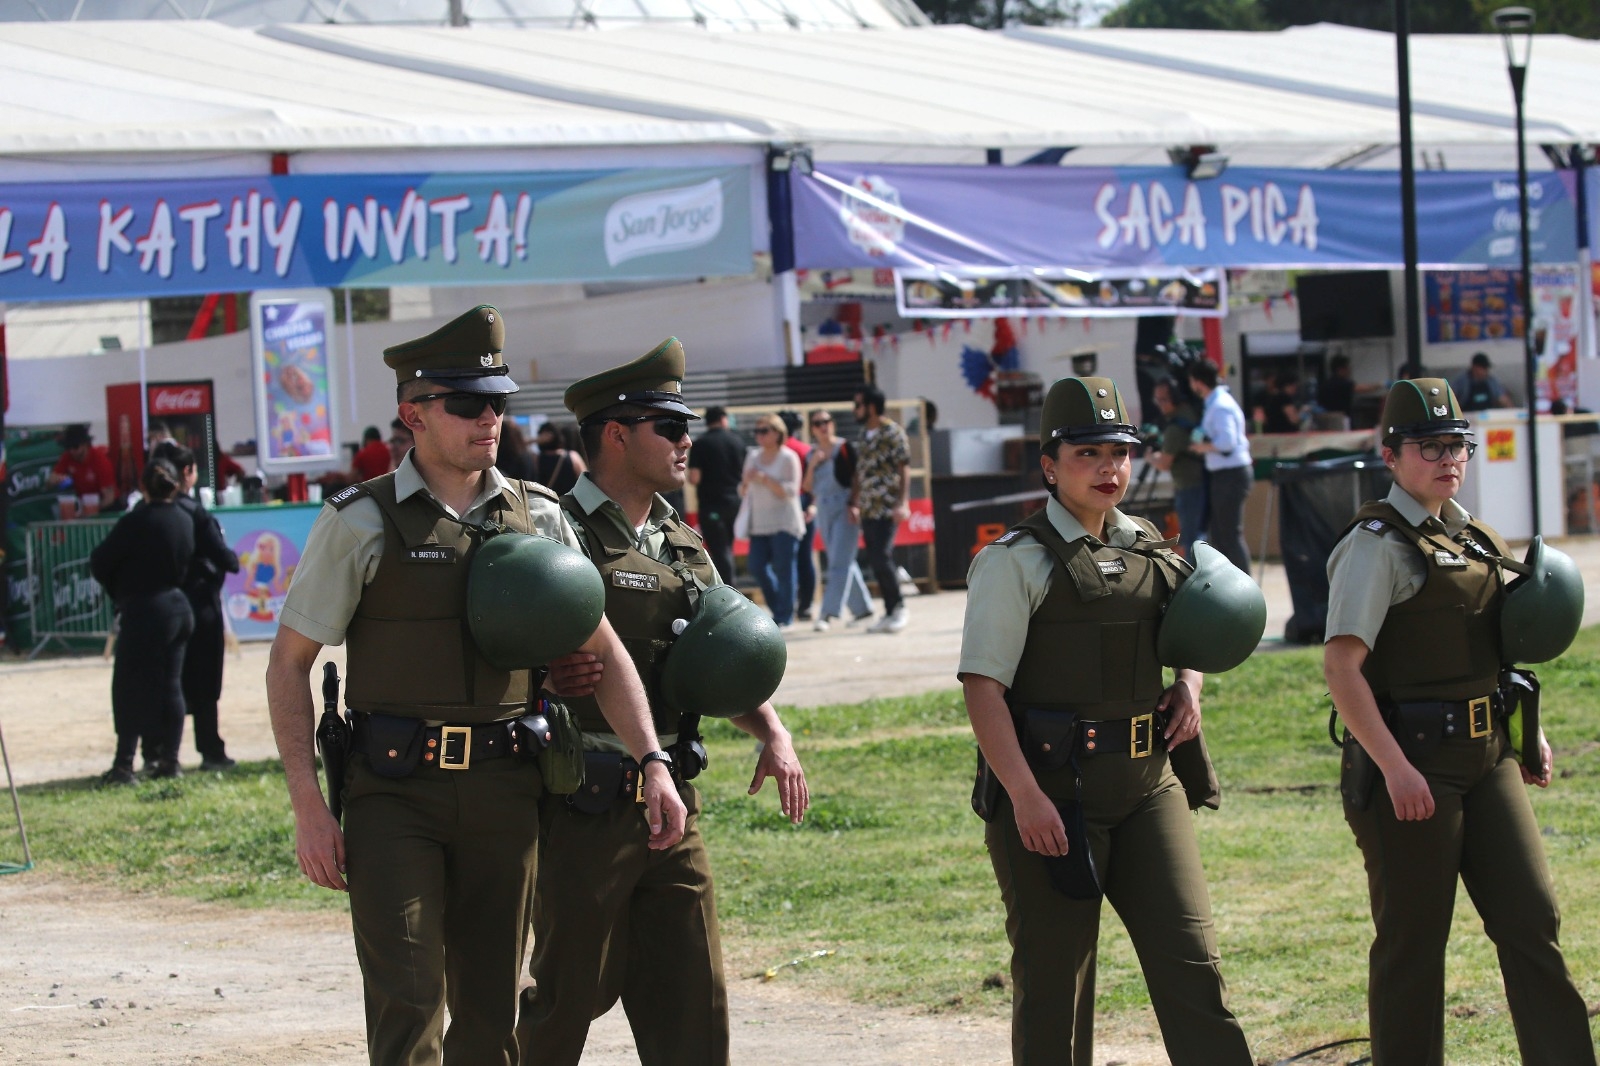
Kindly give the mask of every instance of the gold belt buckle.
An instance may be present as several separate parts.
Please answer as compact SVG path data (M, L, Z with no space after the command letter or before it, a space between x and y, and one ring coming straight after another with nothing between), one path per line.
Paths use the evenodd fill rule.
M465 770L470 768L471 760L472 730L470 726L447 726L441 726L441 748L438 764L441 769L454 770ZM457 753L452 753L452 741L459 741L459 749Z
M1467 705L1468 717L1469 737L1474 739L1488 736L1492 729L1491 702L1490 697L1481 697L1469 700Z
M1147 713L1130 719L1130 737L1129 756L1136 759L1148 757L1153 750L1154 734L1154 723L1153 714Z

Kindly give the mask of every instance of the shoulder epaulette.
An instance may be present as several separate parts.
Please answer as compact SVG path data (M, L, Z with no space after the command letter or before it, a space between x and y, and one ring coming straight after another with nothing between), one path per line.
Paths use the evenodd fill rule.
M1006 547L1014 543L1028 531L1018 528L1012 528L989 543L992 545Z
M370 495L365 483L358 483L344 488L325 498L325 504L333 507L337 510L341 510L356 500L364 496Z
M521 484L526 492L544 497L553 502L559 502L561 498L555 491L537 482L523 480Z
M1393 528L1392 524L1381 518L1373 518L1360 523L1358 528L1373 535L1380 536Z

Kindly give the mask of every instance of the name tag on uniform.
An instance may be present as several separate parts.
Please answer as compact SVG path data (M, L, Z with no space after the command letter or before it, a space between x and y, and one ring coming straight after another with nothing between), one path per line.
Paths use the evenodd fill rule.
M1125 560L1119 558L1110 560L1097 560L1097 565L1102 575L1114 575L1127 573L1128 568Z
M620 588L642 591L660 591L660 575L631 572L620 570L612 570L612 577L613 585Z
M1464 567L1468 566L1468 561L1449 552L1441 550L1437 550L1434 554L1437 565L1445 567Z
M425 563L454 563L456 559L456 548L452 545L425 545L407 549L407 561Z

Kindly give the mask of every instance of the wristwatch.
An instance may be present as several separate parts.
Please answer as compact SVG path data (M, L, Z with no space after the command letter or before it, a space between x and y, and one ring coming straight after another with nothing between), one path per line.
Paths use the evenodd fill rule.
M647 753L640 759L638 763L641 774L653 762L662 762L670 774L674 767L672 756L667 752L659 749Z

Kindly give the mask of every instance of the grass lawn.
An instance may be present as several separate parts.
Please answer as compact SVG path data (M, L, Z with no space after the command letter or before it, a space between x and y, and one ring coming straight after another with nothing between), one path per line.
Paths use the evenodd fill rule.
M1002 912L976 819L967 807L974 748L957 692L786 712L812 783L813 810L798 831L780 820L771 790L754 800L745 795L752 758L749 741L722 722L707 723L712 768L701 782L731 971L742 976L826 949L837 953L785 969L781 978L827 995L928 1010L1005 1014L1010 1006ZM1260 655L1235 673L1207 681L1207 737L1224 786L1223 810L1197 816L1232 1002L1259 1057L1273 1059L1326 1040L1365 1034L1365 954L1371 935L1360 857L1340 812L1318 651L1296 650ZM339 897L308 886L294 865L290 814L276 763L260 763L231 772L102 792L81 781L27 787L23 801L40 867L71 876L255 906L342 907ZM1600 1002L1600 654L1600 630L1590 630L1561 662L1541 669L1559 780L1534 798L1566 921L1562 936L1568 963L1589 1003ZM1448 961L1449 1061L1482 1064L1518 1062L1494 954L1463 892ZM1099 988L1102 1031L1154 1031L1142 981L1122 926L1108 908L1101 936Z

